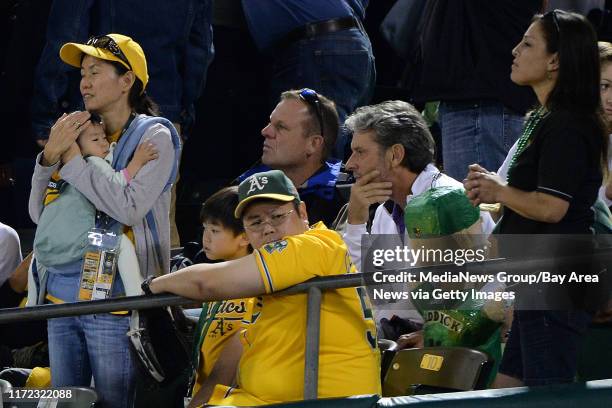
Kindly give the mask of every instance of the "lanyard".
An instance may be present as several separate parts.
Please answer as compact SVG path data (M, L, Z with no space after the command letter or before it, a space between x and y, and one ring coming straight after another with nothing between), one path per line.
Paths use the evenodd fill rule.
M118 142L122 137L129 127L134 119L135 119L136 115L133 111L130 115L130 116L124 126L119 136L116 141Z
M113 229L113 226L117 224L114 219L109 216L100 210L96 209L96 226L100 228L111 230ZM129 117L124 126L119 136L116 141L117 143L121 139L135 118L136 114L132 112ZM113 232L118 233L118 229Z

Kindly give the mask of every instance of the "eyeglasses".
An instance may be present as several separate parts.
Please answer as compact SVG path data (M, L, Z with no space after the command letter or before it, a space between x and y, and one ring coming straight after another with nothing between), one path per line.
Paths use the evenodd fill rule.
M300 98L303 100L315 110L319 124L321 133L321 136L323 136L323 119L322 114L321 105L317 92L309 88L303 88L299 93Z
M115 56L125 63L130 70L132 70L132 67L127 58L118 45L111 37L107 36L93 36L88 39L85 45L91 46L109 51Z
M259 232L263 231L265 223L270 225L270 226L274 227L278 226L284 222L289 215L296 210L293 209L285 213L279 214L273 214L267 219L258 219L244 223L244 229L254 232Z

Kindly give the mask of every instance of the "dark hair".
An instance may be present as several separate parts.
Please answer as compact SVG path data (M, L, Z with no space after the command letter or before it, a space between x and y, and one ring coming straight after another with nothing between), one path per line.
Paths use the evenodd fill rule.
M89 121L90 121L92 125L99 125L103 126L103 122L101 117L96 113L92 112L90 112L90 116ZM83 131L79 131L79 136L76 140L77 145L82 149L80 136L83 135ZM89 157L92 155L86 155L83 157Z
M143 86L142 82L139 78L135 77L135 81L128 95L128 102L131 108L138 114L145 114L151 116L160 116L159 106L144 92L142 92ZM125 66L118 62L114 61L106 61L113 65L118 75L124 75L128 70Z
M200 214L200 219L201 223L208 222L218 223L224 227L230 229L236 235L244 232L242 221L234 217L234 211L238 204L238 186L231 186L222 189L216 192L203 203Z
M317 92L323 125L323 136L324 142L321 161L324 162L330 155L335 145L339 130L339 118L335 102ZM309 114L309 118L304 125L305 131L304 137L321 133L319 121L314 107L310 104L304 101L300 96L300 90L290 90L282 93L280 100L293 99L301 101L307 106Z
M345 125L352 133L374 130L376 143L386 149L396 144L403 145L405 152L401 165L418 175L427 165L433 162L435 143L427 125L420 113L410 104L403 101L396 100L383 102L379 104L361 107L347 118Z
M92 124L102 124L102 119L97 113L91 112L90 113L90 120Z
M556 10L543 14L535 15L533 21L539 22L546 44L548 53L558 53L559 67L557 80L547 100L546 107L549 111L562 110L570 111L590 116L595 126L602 136L602 147L601 156L602 164L606 167L608 140L601 102L600 87L600 59L596 34L592 26L586 18L579 14L560 10Z

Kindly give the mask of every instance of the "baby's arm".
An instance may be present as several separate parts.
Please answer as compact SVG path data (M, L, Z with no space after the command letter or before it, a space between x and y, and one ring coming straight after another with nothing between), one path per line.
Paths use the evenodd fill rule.
M158 153L156 149L153 144L149 141L145 141L137 146L132 159L127 166L123 171L128 181L135 177L138 171L147 163L152 160L156 159L158 157Z

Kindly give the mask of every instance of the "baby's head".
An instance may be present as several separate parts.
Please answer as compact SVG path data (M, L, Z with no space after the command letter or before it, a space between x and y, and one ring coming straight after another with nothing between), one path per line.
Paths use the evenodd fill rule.
M110 145L106 137L104 125L103 124L98 116L92 114L90 119L91 125L80 134L77 139L77 143L83 156L94 156L104 158L109 153Z

